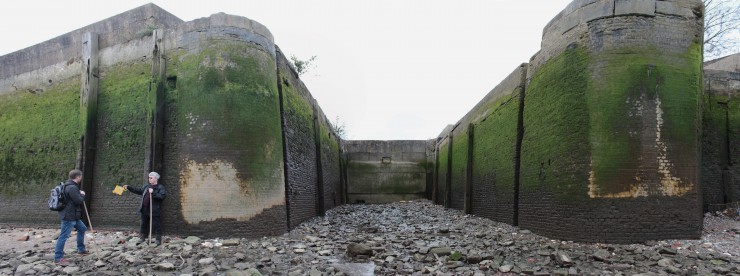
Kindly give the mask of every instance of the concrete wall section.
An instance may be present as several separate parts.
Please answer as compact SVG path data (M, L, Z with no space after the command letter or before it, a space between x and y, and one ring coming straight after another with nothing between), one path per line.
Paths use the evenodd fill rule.
M42 89L49 85L48 80L57 81L69 77L69 71L57 70L61 68L80 61L82 37L84 33L89 32L100 34L99 41L99 48L103 49L151 35L152 30L156 28L173 28L184 21L153 4L147 4L112 17L38 44L0 57L0 94L18 88Z
M347 164L347 195L349 203L361 202L372 203L384 203L396 201L401 199L408 200L426 198L427 170L431 165L427 162L427 141L422 140L410 141L382 141L368 140L366 141L344 141L344 147L346 151Z

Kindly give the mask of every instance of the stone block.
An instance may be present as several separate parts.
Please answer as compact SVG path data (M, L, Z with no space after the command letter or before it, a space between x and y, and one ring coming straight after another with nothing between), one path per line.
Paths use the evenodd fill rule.
M601 2L612 2L613 4L613 0L574 0L563 10L563 14L566 15L574 12L580 10L580 9L593 4Z
M695 16L691 10L687 8L682 7L672 2L660 1L656 2L655 12L661 14L680 16L687 18L694 18Z
M582 22L588 22L596 19L613 16L614 14L614 0L603 0L605 1L600 1L584 7L579 11L581 15Z
M656 7L656 0L616 0L615 5L614 14L617 15L638 14L654 16Z

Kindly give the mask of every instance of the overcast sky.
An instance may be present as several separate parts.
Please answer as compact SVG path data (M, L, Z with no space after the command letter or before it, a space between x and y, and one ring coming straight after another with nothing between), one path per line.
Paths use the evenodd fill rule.
M520 64L529 60L539 49L543 27L572 0L525 0L409 1L394 0L292 1L218 1L161 0L152 2L187 22L219 12L247 17L265 25L273 34L275 41L288 56L294 55L301 59L317 56L314 67L302 78L329 118L338 119L345 124L350 139L376 139L380 140L425 139L436 137L447 124L455 123L485 95ZM0 24L3 28L0 55L4 55L33 45L145 4L150 1L52 1L22 0L5 3L0 13Z

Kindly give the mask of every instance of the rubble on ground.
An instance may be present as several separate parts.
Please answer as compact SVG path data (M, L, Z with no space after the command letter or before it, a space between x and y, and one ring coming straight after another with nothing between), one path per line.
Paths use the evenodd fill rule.
M706 214L702 240L668 240L634 244L580 243L549 239L516 227L437 206L427 201L418 201L377 205L344 205L328 211L326 216L315 218L280 236L255 239L181 237L167 236L164 244L157 246L140 243L134 232L99 231L93 234L96 243L87 242L89 255L76 255L72 246L65 254L72 266L58 267L53 262L53 241L48 241L26 250L8 249L0 251L0 275L92 274L97 275L158 275L382 275L487 275L505 273L536 275L575 275L732 274L740 274L740 220L713 213ZM15 238L30 237L29 243L39 236L34 230L18 230L8 226L1 226L0 233L18 232ZM73 237L66 242L74 244Z

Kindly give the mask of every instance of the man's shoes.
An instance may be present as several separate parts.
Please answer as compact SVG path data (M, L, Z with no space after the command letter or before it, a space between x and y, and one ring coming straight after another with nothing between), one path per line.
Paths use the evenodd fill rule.
M64 267L71 265L66 259L63 258L59 260L55 260L54 263L56 265Z
M78 251L77 254L83 256L89 255L89 251L87 250L83 250L85 251Z

